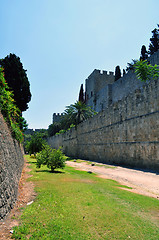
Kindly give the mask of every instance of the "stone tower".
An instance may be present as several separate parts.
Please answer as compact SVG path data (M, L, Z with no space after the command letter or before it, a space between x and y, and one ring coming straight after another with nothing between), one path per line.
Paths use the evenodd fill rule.
M102 71L95 69L86 80L85 87L86 90L85 94L86 102L87 105L92 107L93 109L94 110L98 112L103 110L101 109L105 108L105 105L107 100L103 98L106 95L105 92L101 93L99 92L102 91L104 88L106 92L108 91L109 93L110 89L111 91L110 86L113 82L114 84L115 78L114 73L112 72L107 73L107 71Z

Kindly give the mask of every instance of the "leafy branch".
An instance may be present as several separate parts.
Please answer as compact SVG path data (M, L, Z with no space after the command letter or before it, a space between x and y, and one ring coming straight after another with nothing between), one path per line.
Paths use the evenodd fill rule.
M147 60L140 60L142 61L137 61L134 65L135 69L135 73L136 73L138 79L145 82L152 79L152 78L157 79L159 76L159 66L155 64L153 67L151 64L149 64Z

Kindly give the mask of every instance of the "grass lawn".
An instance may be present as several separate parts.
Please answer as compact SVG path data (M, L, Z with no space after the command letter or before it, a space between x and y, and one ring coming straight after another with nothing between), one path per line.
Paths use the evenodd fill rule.
M27 156L27 160L31 163L32 172L30 173L34 176L29 179L34 182L38 194L34 202L25 208L21 217L21 225L14 228L13 238L18 239L22 239L38 240L42 239L49 240L57 239L70 240L80 240L91 239L95 240L100 239L116 239L159 240L159 201L156 199L132 193L119 189L120 185L115 181L97 178L95 174L91 174L83 171L78 171L71 167L67 167L59 173L52 173L45 167L37 170L35 164L36 160Z

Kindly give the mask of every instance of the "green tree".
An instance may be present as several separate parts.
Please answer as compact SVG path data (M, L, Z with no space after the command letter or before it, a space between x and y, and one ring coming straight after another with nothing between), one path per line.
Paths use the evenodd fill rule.
M44 149L37 154L37 161L36 165L38 169L39 167L40 169L41 165L47 165L47 167L51 169L51 172L53 172L58 168L62 168L62 170L65 166L65 163L64 156L61 150L61 148L57 149L59 150L53 149L48 145L45 145Z
M27 77L26 70L23 69L23 66L21 62L19 56L18 58L15 54L11 54L2 59L0 59L0 64L4 69L5 78L8 84L9 88L13 91L14 97L15 102L21 112L27 110L28 108L28 104L30 101L31 100L30 85Z
M77 100L83 103L85 102L84 95L83 84L81 84L81 86L79 94L79 100Z
M116 66L115 71L115 81L117 81L120 77L121 79L121 73L120 66Z
M34 133L40 133L42 138L45 140L45 138L46 140L48 136L48 132L47 129L40 129L36 130L36 128Z
M151 56L154 52L158 51L159 47L159 24L158 26L157 24L158 28L155 28L152 32L152 38L150 38L149 51L149 52Z
M74 104L69 105L71 106L67 106L64 112L64 116L62 121L62 125L65 125L65 129L68 129L72 123L73 124L76 126L83 121L91 117L97 113L90 107L86 105L86 104L79 101L78 101Z
M43 136L39 133L35 133L35 134L31 136L31 140L28 142L26 144L25 148L27 152L31 155L32 154L36 155L36 153L41 151L46 143L42 137Z
M159 76L159 66L157 65L152 66L152 65L147 62L147 60L142 61L141 59L141 61L137 61L135 65L134 64L135 70L135 72L139 80L143 81L145 82L149 80L158 78Z
M144 44L141 49L140 61L141 60L146 60L148 58L148 54L146 48L146 47Z

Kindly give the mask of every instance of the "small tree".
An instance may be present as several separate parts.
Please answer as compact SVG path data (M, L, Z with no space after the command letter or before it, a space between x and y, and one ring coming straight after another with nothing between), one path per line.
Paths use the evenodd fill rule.
M126 74L125 69L123 69L123 76Z
M36 165L38 169L39 167L40 169L41 165L47 165L48 168L52 170L50 171L53 172L55 171L55 169L59 168L63 169L65 167L65 163L64 156L60 147L58 150L54 149L52 149L49 145L45 145L44 149L37 154L37 161Z
M85 102L84 95L83 84L81 84L81 86L79 94L79 101L83 103Z
M116 66L115 71L115 81L117 81L120 77L121 79L121 73L120 66Z
M141 49L140 61L141 60L146 60L148 58L148 54L146 48L146 47L144 44Z

